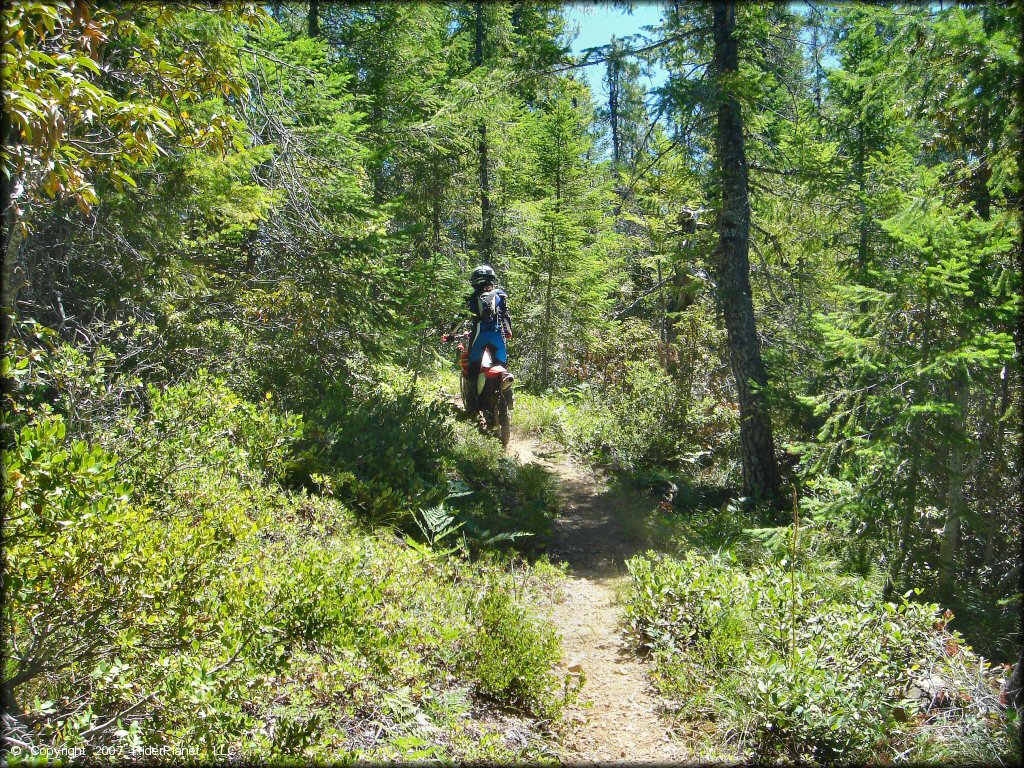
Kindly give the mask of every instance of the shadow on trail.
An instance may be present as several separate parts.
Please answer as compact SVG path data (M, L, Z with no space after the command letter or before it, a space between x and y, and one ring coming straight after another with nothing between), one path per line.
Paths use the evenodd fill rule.
M577 575L600 580L618 578L626 573L625 563L634 556L650 549L663 549L663 542L659 542L652 529L652 523L656 515L657 498L645 496L619 485L594 489L593 482L564 480L562 487L566 497L562 513L555 525L552 557L568 563Z
M602 582L617 579L627 573L625 562L635 555L649 550L670 551L670 542L658 509L660 497L652 491L643 491L579 465L563 453L543 449L531 440L517 440L510 447L510 454L516 455L521 462L538 464L553 473L558 483L562 504L561 513L554 522L548 553L553 562L567 562L574 575Z
M659 711L660 703L632 646L622 635L622 606L618 595L627 574L625 563L636 554L672 543L667 531L660 526L659 493L632 488L577 463L560 451L549 451L531 440L517 440L510 446L509 455L525 465L536 464L553 474L562 508L553 523L551 541L547 551L551 561L569 564L569 573L560 598L550 606L551 620L562 638L566 670L582 676L581 702L572 706L564 717L575 726L566 732L559 757L566 764L603 765L613 761L653 764L679 764L689 757L684 748L670 739Z

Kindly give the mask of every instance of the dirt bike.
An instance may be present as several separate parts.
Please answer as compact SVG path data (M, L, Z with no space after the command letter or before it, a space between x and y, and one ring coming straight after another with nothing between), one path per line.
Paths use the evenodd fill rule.
M477 407L484 420L482 431L487 432L497 427L503 447L507 447L510 441L511 429L510 411L512 398L511 387L515 377L495 359L495 351L490 344L485 347L480 366L480 375L483 379L483 386L480 390L479 381L471 382L469 378L469 331L453 336L447 334L442 337L445 341L454 338L459 339L457 361L461 370L460 389L464 410L470 416L470 386L478 385Z

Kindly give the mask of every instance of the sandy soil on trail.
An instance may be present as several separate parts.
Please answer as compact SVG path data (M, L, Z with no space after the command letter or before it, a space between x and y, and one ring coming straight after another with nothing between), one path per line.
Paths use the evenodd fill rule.
M624 561L649 547L644 538L642 516L658 502L655 498L629 497L609 489L602 478L558 452L549 452L531 440L513 440L508 451L523 463L537 463L551 471L560 482L563 511L556 524L550 555L553 562L567 562L570 567L562 602L551 606L551 617L564 639L567 671L582 670L585 680L578 705L566 713L570 728L563 745L562 761L573 764L646 763L666 764L693 760L678 742L670 741L659 711L660 701L645 679L644 668L622 639L620 622L622 613L617 597L627 577Z

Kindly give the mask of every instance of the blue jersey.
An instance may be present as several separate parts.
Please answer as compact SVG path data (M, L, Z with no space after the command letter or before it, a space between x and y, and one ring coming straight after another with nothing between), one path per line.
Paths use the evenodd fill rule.
M502 289L495 289L496 297L496 311L492 317L484 319L480 299L482 291L476 291L467 297L467 305L470 312L473 316L474 332L478 330L508 334L512 333L510 314L508 308L508 296Z
M512 333L507 294L502 290L496 288L496 310L493 316L485 318L480 298L482 292L476 291L467 297L467 306L473 317L469 362L474 365L480 363L485 346L494 347L496 361L507 364L507 353L505 345L505 336Z

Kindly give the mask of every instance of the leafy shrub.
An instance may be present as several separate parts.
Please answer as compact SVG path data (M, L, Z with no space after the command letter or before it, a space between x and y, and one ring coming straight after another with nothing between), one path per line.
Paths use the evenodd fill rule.
M237 544L255 533L262 520L246 511L261 508L245 486L224 475L200 479L192 474L189 496L176 495L177 503L160 503L122 480L119 458L81 441L67 442L61 419L54 416L22 429L17 449L7 455L10 484L5 502L22 513L14 516L8 552L10 570L5 574L10 648L20 649L11 656L3 677L29 704L27 717L58 741L75 744L94 731L108 739L117 718L99 723L138 699L155 699L159 693L192 696L209 684L200 659L239 645L259 619L242 611L247 573L238 571ZM139 725L118 738L137 738ZM214 719L203 719L204 728L216 727ZM163 680L154 691L154 673Z
M563 424L569 443L579 451L628 469L643 465L674 462L679 459L681 448L679 438L685 432L681 408L681 401L675 381L651 361L628 361L623 364L620 376L597 395L584 401Z
M212 377L200 370L196 376L180 384L160 389L149 387L149 412L140 430L129 426L135 439L127 444L130 450L145 450L150 461L158 455L163 461L161 472L176 472L185 466L208 465L230 472L246 482L255 484L281 480L295 446L303 431L302 419L298 415L278 412L272 407L272 395L267 393L262 403L253 403L242 398L229 389L223 379Z
M555 482L549 471L537 464L523 464L504 454L499 442L472 430L462 430L453 451L454 485L468 494L452 501L460 520L464 522L466 533L478 540L485 540L494 535L524 533L532 538L520 543L529 550L539 550L544 547L559 509L559 498Z
M237 396L219 379L202 374L180 384L145 390L144 406L104 407L105 418L88 441L73 437L62 414L41 406L20 411L21 426L5 459L6 621L4 681L24 709L15 725L18 739L33 746L134 749L171 743L194 745L205 760L225 746L254 761L286 757L327 760L401 757L425 713L448 711L438 703L452 690L482 689L469 662L477 657L494 668L497 649L480 645L478 626L512 631L477 595L513 589L500 560L447 559L359 529L350 510L331 497L284 493L279 484L293 456L303 422L275 410L273 398L254 403ZM545 687L558 644L522 603L512 615L533 627L515 681L489 687L488 694L523 710L555 711ZM513 750L491 732L473 733L457 711L437 723L446 736L432 741L430 756L506 760L515 754L536 755L532 745ZM371 721L388 732L380 745L359 740ZM530 577L543 581L554 573L550 568ZM66 375L78 376L86 367L72 366ZM103 381L82 383L100 392Z
M387 386L379 386L362 394L339 386L325 397L315 417L316 427L310 436L321 449L322 470L331 476L334 493L373 521L407 520L410 510L439 503L447 494L448 484L444 469L444 460L455 437L443 403L409 391L397 392Z
M706 556L690 552L681 560L649 554L628 561L632 580L626 611L627 629L635 644L653 654L656 681L665 693L687 704L686 716L726 721L724 731L759 758L847 762L877 759L914 748L915 739L931 737L913 713L925 711L911 695L915 681L932 674L944 679L946 703L993 695L989 681L979 682L976 671L986 663L974 657L958 635L947 632L937 606L913 602L881 603L867 581L844 577L834 586L835 575L805 569L789 572L777 562L740 570L731 554ZM984 716L959 709L954 719L987 722ZM1000 735L990 726L988 749L994 749Z
M94 334L88 345L76 346L61 342L57 332L32 320L19 320L15 326L9 349L1 364L12 375L12 397L5 407L9 424L16 429L34 418L49 414L61 415L70 439L92 439L114 427L125 413L143 407L146 401L146 388L135 371L122 369L117 363L119 355L129 357L153 374L163 370L154 360L153 328L132 322L114 322L92 329Z
M558 694L561 681L552 669L561 659L561 642L553 628L534 619L506 590L491 589L486 592L476 610L478 624L471 648L470 671L482 692L498 700L548 718L556 716L565 702Z
M7 481L4 495L6 552L8 565L4 575L9 648L26 650L9 654L4 671L5 685L17 686L74 662L86 665L94 663L115 643L119 632L127 631L131 621L122 608L126 602L141 609L145 604L146 562L135 543L146 521L126 504L132 492L131 486L117 479L117 458L82 441L67 442L65 422L61 416L47 416L21 429L15 449L4 453ZM94 641L82 644L82 633Z

